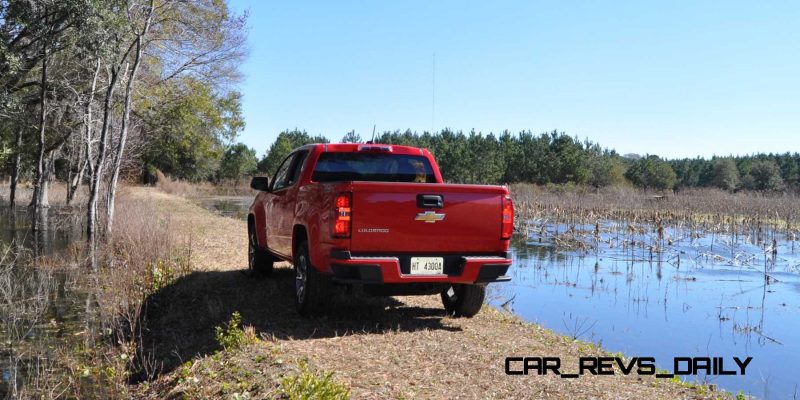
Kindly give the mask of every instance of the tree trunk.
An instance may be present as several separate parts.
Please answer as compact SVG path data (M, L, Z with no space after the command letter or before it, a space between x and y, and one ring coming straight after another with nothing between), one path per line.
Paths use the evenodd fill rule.
M116 189L130 122L130 112L134 88L137 74L141 59L143 42L145 36L149 30L154 7L153 1L151 0L148 17L141 33L137 34L134 61L126 87L124 102L123 116L119 140L116 149L111 181L108 189L107 200L107 233L112 234Z
M72 153L70 153L69 162L67 166L66 192L65 201L65 205L69 205L70 199L74 195L72 194L74 177L77 173L73 174L73 169L74 165L80 165L82 160L82 153L83 149L81 148L76 158ZM77 158L77 160L74 159Z
M103 167L105 162L108 137L108 133L111 125L113 97L119 74L119 66L112 66L109 79L109 83L106 92L106 97L104 101L103 116L103 120L98 147L98 153L97 158L92 169L92 172L89 198L87 206L87 237L91 241L95 238L97 225L97 203L99 195L100 186L102 182Z
M31 200L32 216L32 229L35 231L39 229L39 220L38 216L41 210L42 190L42 185L44 176L45 140L46 106L47 61L47 48L44 47L43 52L41 77L40 86L40 105L39 124L38 147L38 153L35 179L34 192Z
M52 175L54 168L55 151L51 151L45 163L43 174L41 189L39 195L39 200L40 208L49 208L49 186Z
M114 208L115 196L124 149L126 143L129 121L132 93L141 53L141 35L137 40L137 48L134 63L126 87L124 102L123 117L121 126L120 135L116 148L111 178L107 192L107 219L106 224L107 234L111 234L113 227Z
M80 170L84 165L84 148L80 142L81 138L80 137L77 141L73 139L72 143L70 144L70 148L67 168L66 187L65 205L68 206L74 196L74 188L73 183L75 182L77 174L81 172Z
M22 128L18 128L15 133L15 148L10 181L10 186L9 203L11 208L11 212L13 213L16 199L16 192L18 184L22 149Z
M85 173L87 169L89 162L88 158L82 158L83 154L83 149L80 150L79 163L80 166L78 171L72 179L68 183L68 191L66 201L66 205L69 206L74 199L76 193L80 188L82 184Z
M75 194L82 184L85 172L88 168L91 177L93 174L91 155L91 151L92 129L93 125L92 116L92 106L96 89L97 80L101 66L100 59L98 56L96 63L95 71L93 77L89 99L87 100L84 118L85 118L85 149L79 150L79 160L80 168L76 176L73 181L68 182L69 188L66 203L68 206L73 201ZM85 160L80 163L80 155L85 152Z

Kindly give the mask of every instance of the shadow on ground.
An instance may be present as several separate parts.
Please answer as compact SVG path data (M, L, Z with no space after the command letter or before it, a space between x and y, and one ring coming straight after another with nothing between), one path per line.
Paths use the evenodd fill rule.
M299 340L357 334L380 334L390 331L442 330L459 330L441 323L445 316L444 309L411 307L389 297L372 297L357 293L345 293L343 288L337 291L323 315L308 318L298 315L294 307L294 275L289 266L275 269L271 278L255 278L247 276L242 270L193 272L150 296L145 303L146 328L143 337L143 350L162 366L161 373L168 373L184 362L221 349L214 339L214 327L225 325L234 311L240 312L243 326L252 325L260 337Z

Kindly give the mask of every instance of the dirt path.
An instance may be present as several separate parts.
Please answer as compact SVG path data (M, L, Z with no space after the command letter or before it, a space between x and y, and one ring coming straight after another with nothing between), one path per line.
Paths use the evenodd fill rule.
M279 265L272 278L258 280L246 276L246 224L242 221L216 216L187 200L148 189L130 188L130 196L157 203L158 218L166 218L180 232L191 235L193 272L148 299L148 329L144 347L153 349L154 361L164 364L161 376L154 384L141 387L143 395L155 398L170 397L230 397L247 392L250 398L272 398L282 374L296 370L296 365L305 359L313 370L334 372L334 379L346 385L354 398L693 398L718 397L722 394L649 377L589 376L568 380L553 376L506 376L503 370L506 356L560 356L564 365L575 365L579 356L605 354L592 345L572 341L558 334L487 307L473 319L454 319L445 316L437 296L380 299L343 294L334 299L328 316L309 319L298 316L293 308L293 276L289 265ZM263 341L238 350L211 355L221 349L214 338L214 327L223 325L234 311L241 312L243 324L252 326Z

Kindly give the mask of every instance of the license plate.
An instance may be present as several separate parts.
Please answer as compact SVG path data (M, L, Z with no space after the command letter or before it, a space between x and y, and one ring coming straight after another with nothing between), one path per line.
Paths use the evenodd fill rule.
M410 274L415 275L434 275L443 274L443 269L444 263L442 257L412 257L410 264Z

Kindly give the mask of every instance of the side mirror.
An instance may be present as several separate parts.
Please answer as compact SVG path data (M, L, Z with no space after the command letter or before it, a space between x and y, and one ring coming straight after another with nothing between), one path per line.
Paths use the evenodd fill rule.
M253 189L261 191L269 191L269 178L267 177L253 177L250 183L250 187Z

